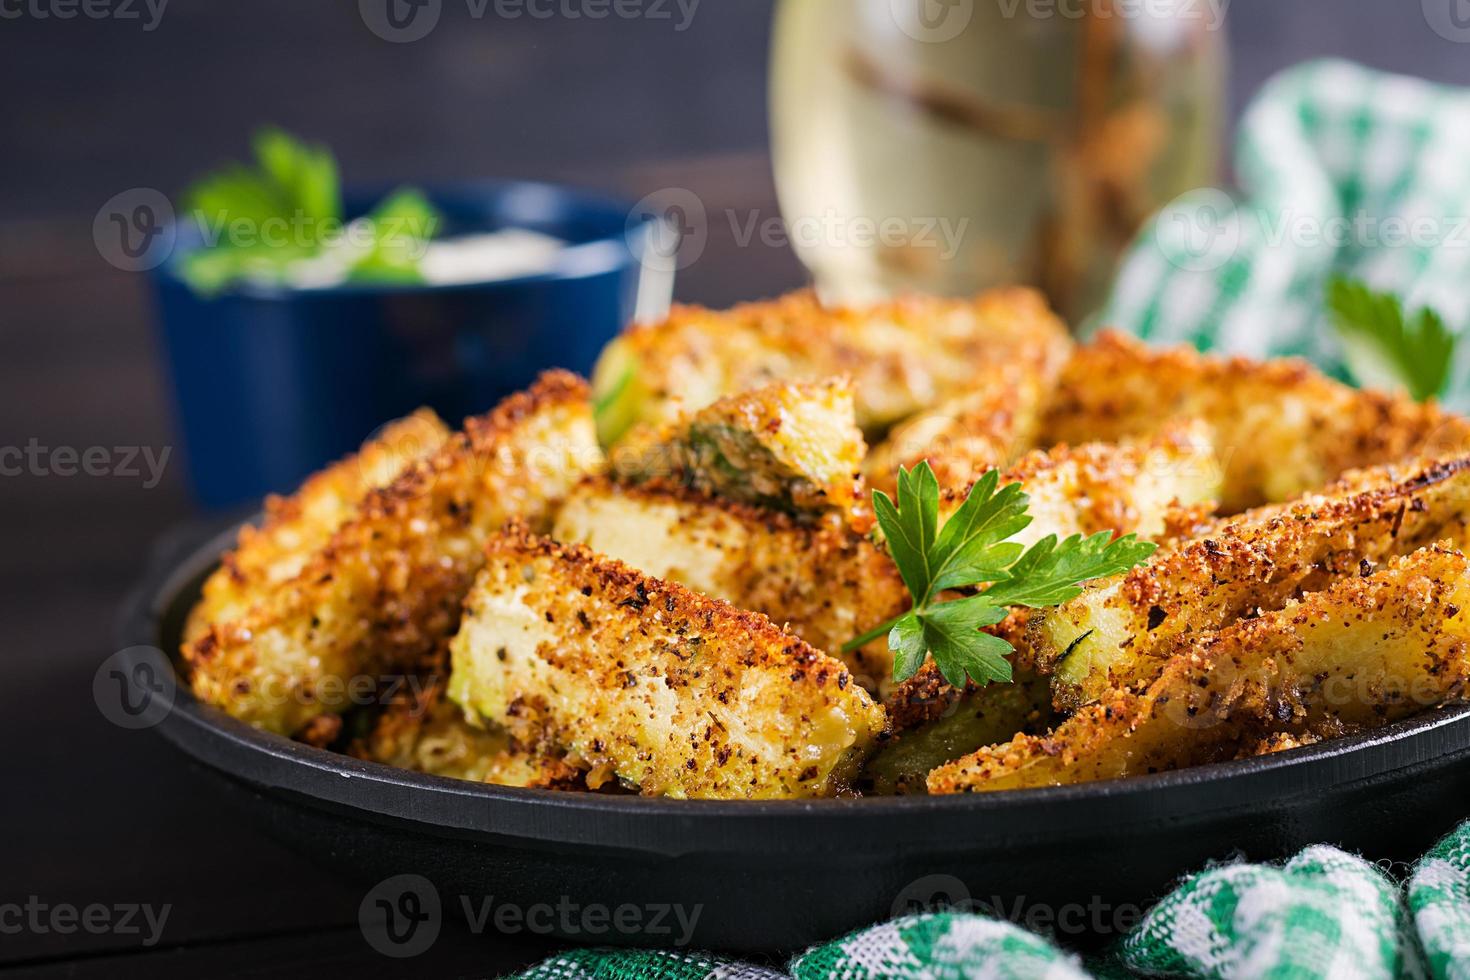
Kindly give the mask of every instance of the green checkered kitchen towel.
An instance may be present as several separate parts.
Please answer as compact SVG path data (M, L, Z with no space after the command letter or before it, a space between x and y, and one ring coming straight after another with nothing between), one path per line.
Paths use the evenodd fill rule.
M1310 847L1282 866L1235 863L1211 868L1187 878L1123 940L1116 953L1090 964L1091 969L1047 940L1008 922L969 912L923 912L859 931L796 956L784 972L709 955L659 951L577 950L554 957L520 975L520 980L956 980L979 977L1001 980L1076 980L1089 977L1269 978L1275 980L1388 980L1425 977L1454 980L1470 977L1470 822L1466 822L1423 857L1402 889L1386 872L1362 859L1326 845Z
M1007 922L969 913L934 912L911 915L866 929L810 950L790 961L789 974L709 956L666 952L579 950L554 957L520 975L520 980L827 980L834 977L844 980L956 980L983 975L994 980L1088 980L1079 962L1043 938Z
M1235 156L1238 196L1208 188L1185 194L1165 208L1143 231L1123 259L1110 298L1092 323L1117 327L1158 343L1190 342L1201 349L1260 356L1305 356L1342 377L1342 352L1324 316L1323 289L1333 274L1361 279L1377 289L1401 294L1411 309L1430 305L1457 328L1470 322L1470 93L1337 60L1309 62L1271 79L1241 118ZM1454 368L1446 401L1457 409L1470 408L1470 379L1464 358Z

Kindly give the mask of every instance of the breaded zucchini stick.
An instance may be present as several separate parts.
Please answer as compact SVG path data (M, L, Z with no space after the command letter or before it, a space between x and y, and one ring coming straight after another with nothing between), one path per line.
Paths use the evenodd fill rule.
M462 709L445 698L443 681L435 681L418 691L404 690L380 714L368 736L350 749L355 756L413 771L505 786L565 789L585 788L581 771L557 755L520 745L501 729L471 726Z
M1227 514L1265 503L1285 501L1321 487L1348 469L1383 464L1417 451L1443 455L1470 449L1470 424L1435 407L1376 392L1356 390L1326 377L1304 362L1295 360L1259 362L1238 358L1205 357L1185 347L1157 351L1118 333L1106 332L1077 351L1063 372L1042 427L1043 442L1113 441L1150 434L1176 418L1201 418L1210 424L1217 454L1226 468L1222 505Z
M832 510L850 512L859 497L859 472L867 447L854 419L853 386L845 377L800 383L782 382L729 396L669 423L637 427L609 453L613 477L628 483L665 482L743 503L801 513L816 513Z
M1020 482L1030 500L1029 512L1035 520L1014 539L1028 545L1048 535L1094 534L1108 529L1120 534L1135 533L1147 540L1163 533L1174 509L1215 500L1220 486L1220 467L1213 453L1207 427L1199 423L1176 423L1149 440L1119 444L1091 444L1029 453L1003 474L1001 485ZM968 485L961 490L947 489L941 495L941 514L957 510L968 492Z
M220 567L204 582L201 599L191 613L185 633L187 639L198 638L209 624L241 617L262 591L296 576L314 553L320 550L370 491L387 485L410 464L435 452L450 436L450 431L431 410L423 409L386 425L356 453L312 476L290 497L267 496L262 523L241 528L235 549L223 555Z
M990 469L1004 468L1036 445L1041 420L1040 415L1060 369L1060 363L1043 361L997 367L977 377L975 390L920 413L894 427L885 440L874 448L863 462L863 472L871 486L893 495L900 466L910 469L927 459L941 487L968 487Z
M1109 692L1102 701L1082 709L1046 736L1021 736L935 770L928 779L930 793L970 792L1058 785L1138 775L1226 759L1272 735L1325 736L1379 726L1463 697L1470 677L1470 564L1461 553L1433 546L1391 561L1366 577L1350 576L1281 610L1198 637L1182 637L1178 651L1146 693Z
M925 670L897 689L885 705L896 733L867 764L861 782L876 795L911 795L927 793L927 775L941 765L964 756L981 747L1007 741L1019 732L1041 732L1050 726L1050 688L1045 677L1018 671L1012 683L972 686L961 694L944 682L936 670Z
M755 614L638 572L579 546L563 546L514 526L488 542L488 562L467 599L464 622L452 645L451 698L527 743L546 741L576 754L594 768L610 766L622 782L652 796L731 799L829 796L843 789L884 728L886 717L841 664Z
M415 462L388 486L369 493L323 546L313 552L296 575L252 593L241 616L212 622L183 648L197 696L245 721L282 734L296 734L316 718L344 711L384 676L428 667L458 623L461 600L483 562L483 543L508 517L523 517L542 529L549 526L553 507L580 478L601 468L604 459L596 443L585 382L565 372L549 372L527 392L514 395L486 416L467 420L466 427L427 458Z
M857 422L867 434L879 434L910 415L971 390L975 377L999 365L1064 359L1071 344L1066 328L1037 292L1014 288L997 290L966 300L912 297L861 308L826 308L807 292L719 312L695 307L677 307L663 323L635 325L606 347L593 375L600 435L607 446L638 422L669 422L682 412L697 410L723 397L780 380L809 380L849 374L856 385Z
M876 691L892 677L892 657L884 637L847 656L840 653L843 645L875 624L907 611L911 598L892 560L867 537L856 533L835 513L811 522L674 488L621 486L605 479L592 479L574 489L559 512L551 536L564 543L586 544L592 551L621 561L647 575L674 582L738 607L763 614L818 649L845 660L863 686Z
M1289 505L1275 505L1247 513L1203 538L1159 553L1148 563L1114 579L1095 584L1071 602L1042 614L1032 644L1039 671L1053 673L1057 708L1071 711L1115 688L1141 689L1158 676L1177 636L1222 628L1237 620L1282 608L1287 602L1384 561L1445 539L1458 548L1470 544L1470 455L1424 464L1420 469L1384 468L1376 479L1358 473L1353 486L1379 485L1377 489L1307 497Z

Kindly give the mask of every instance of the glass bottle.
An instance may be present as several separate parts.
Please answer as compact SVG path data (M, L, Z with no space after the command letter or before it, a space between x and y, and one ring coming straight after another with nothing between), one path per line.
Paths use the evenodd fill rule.
M1073 323L1101 303L1120 250L1152 212L1186 190L1215 183L1224 106L1225 43L1221 0L780 0L776 13L771 84L772 151L779 196L790 239L826 302L862 302L909 290L961 296L1005 282L1037 285Z

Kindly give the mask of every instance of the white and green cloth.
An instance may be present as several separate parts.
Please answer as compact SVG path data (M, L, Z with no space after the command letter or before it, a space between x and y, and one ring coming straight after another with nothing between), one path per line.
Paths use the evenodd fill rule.
M1342 274L1404 297L1410 309L1431 305L1453 326L1470 324L1470 92L1324 60L1294 68L1268 83L1242 119L1236 157L1239 196L1203 189L1174 201L1147 227L1125 256L1110 300L1095 322L1134 332L1147 340L1257 356L1303 356L1340 375L1343 355L1325 321L1323 297L1328 280ZM1313 846L1282 866L1236 864L1210 868L1182 881L1109 956L1086 963L1014 924L971 913L937 912L898 918L809 950L779 970L686 952L575 950L522 973L524 980L931 980L1145 976L1359 980L1424 976L1470 980L1470 828L1468 822L1424 856L1403 886L1369 862L1331 847ZM1470 409L1470 371L1462 363L1451 378L1452 406Z
M997 980L1074 980L1131 977L1229 978L1277 980L1392 980L1423 977L1452 980L1470 977L1470 825L1468 821L1424 856L1403 885L1362 858L1325 845L1312 846L1281 866L1238 863L1210 868L1186 879L1148 914L1112 954L1087 964L1042 937L1011 923L969 912L930 912L903 917L814 948L792 959L783 971L707 955L659 951L575 950L553 958L520 975L520 980L956 980L979 977Z
M1470 823L1443 840L1422 859L1407 886L1407 907L1412 916L1413 933L1418 938L1430 975L1436 978L1470 978Z
M1304 63L1267 83L1241 119L1235 155L1239 195L1206 188L1183 195L1162 210L1138 238L1121 263L1111 296L1092 324L1117 327L1158 343L1190 343L1202 349L1258 356L1303 356L1341 376L1342 352L1324 314L1324 288L1334 274L1360 279L1377 290L1400 293L1409 309L1431 306L1455 328L1470 323L1470 92L1333 60ZM1470 402L1467 365L1462 358L1448 388Z
M1329 846L1311 846L1282 867L1240 864L1212 869L1192 877L1156 906L1123 944L1120 960L1127 969L1142 975L1198 977L1387 978L1420 975L1418 946L1408 926L1397 886L1386 874L1361 859Z

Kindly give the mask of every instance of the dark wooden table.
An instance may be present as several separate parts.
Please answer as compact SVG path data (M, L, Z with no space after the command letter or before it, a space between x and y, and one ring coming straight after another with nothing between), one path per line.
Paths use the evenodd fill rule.
M550 22L468 23L454 17L422 44L391 46L365 33L352 5L266 0L231 6L174 0L156 32L114 22L0 20L0 433L0 447L170 447L175 443L151 329L146 283L106 265L91 244L91 216L108 196L135 185L175 189L192 173L240 150L245 127L274 120L332 141L360 179L524 175L569 180L633 195L672 185L696 190L715 214L776 214L764 146L764 51L769 2L709 5L685 34L655 24ZM539 957L544 944L447 930L429 953L405 964L373 953L356 927L360 893L274 843L213 794L210 784L154 736L124 732L103 719L90 694L94 670L113 649L111 617L161 533L195 517L177 450L157 487L123 476L0 476L0 619L7 670L0 692L4 801L0 808L0 967L46 976L493 976ZM1300 57L1336 53L1451 80L1470 81L1470 48L1438 38L1399 0L1237 0L1231 11L1237 63L1236 104L1270 72ZM736 246L728 220L712 221L709 251L680 279L680 296L717 304L774 293L801 283L800 269L785 250ZM33 898L49 907L147 903L171 909L159 943L145 948L136 934L9 930L6 908Z

